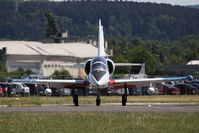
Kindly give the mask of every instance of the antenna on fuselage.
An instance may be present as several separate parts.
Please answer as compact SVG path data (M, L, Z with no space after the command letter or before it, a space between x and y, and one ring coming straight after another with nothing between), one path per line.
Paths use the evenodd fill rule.
M104 39L103 26L101 25L101 21L99 18L99 30L98 43L98 56L105 56L104 43Z

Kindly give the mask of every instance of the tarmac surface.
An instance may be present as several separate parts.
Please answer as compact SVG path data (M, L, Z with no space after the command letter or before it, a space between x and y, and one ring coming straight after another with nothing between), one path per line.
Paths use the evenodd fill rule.
M77 106L69 105L48 105L29 107L0 107L0 113L9 112L43 112L41 113L48 112L169 112L182 113L186 113L199 112L199 104L180 104L166 103L168 104L154 103L147 104L143 103L145 104L127 104L127 106L124 106L112 104L102 104L101 106L91 105L92 104L86 105L81 105Z

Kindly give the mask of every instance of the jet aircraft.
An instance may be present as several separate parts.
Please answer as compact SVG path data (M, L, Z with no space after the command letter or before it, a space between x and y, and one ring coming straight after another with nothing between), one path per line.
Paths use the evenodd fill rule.
M115 66L121 66L124 64L118 63L114 63L111 59L107 59L104 47L104 40L103 27L101 24L101 20L99 20L99 27L98 46L98 56L95 57L91 59L89 59L85 62L84 67L85 72L88 76L88 80L71 80L41 79L13 79L13 82L20 82L31 83L42 84L46 84L51 87L64 88L71 88L72 90L73 101L75 106L78 106L78 96L79 95L75 94L75 89L81 89L87 87L85 86L90 86L98 89L98 94L96 100L96 105L99 106L101 101L100 96L100 89L106 88L110 86L114 86L116 88L124 88L124 92L125 92L122 96L122 105L126 107L127 97L127 88L131 88L130 87L139 85L146 84L150 85L152 89L152 83L157 82L161 82L174 81L178 80L178 81L190 79L193 77L191 76L184 77L166 78L149 78L129 79L112 79L112 75L113 75L115 70ZM135 65L141 65L139 64L132 64Z

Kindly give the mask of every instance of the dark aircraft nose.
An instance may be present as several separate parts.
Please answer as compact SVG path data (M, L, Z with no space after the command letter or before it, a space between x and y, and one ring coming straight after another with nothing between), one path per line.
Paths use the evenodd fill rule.
M95 70L97 71L93 71L92 74L97 81L98 81L105 75L106 71L99 71Z

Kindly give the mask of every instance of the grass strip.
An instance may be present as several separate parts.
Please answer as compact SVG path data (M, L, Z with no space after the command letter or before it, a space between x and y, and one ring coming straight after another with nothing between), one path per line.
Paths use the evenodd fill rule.
M73 104L73 100L71 96L66 96L68 97L19 97L18 99L14 98L2 97L0 99L0 105L13 106L38 106L43 105L56 104L60 105L65 104ZM128 96L128 103L190 103L199 104L199 95L180 95L176 96L167 95L165 96ZM121 103L121 96L101 96L101 100L102 104L105 103ZM79 104L95 104L96 96L79 96Z
M93 112L91 113L85 112L81 113L0 113L0 132L3 133L36 133L34 132L43 133L66 133L64 132L73 133L117 133L175 133L198 133L199 129L198 122L199 124L199 113L139 113L126 112L114 113L103 113Z

